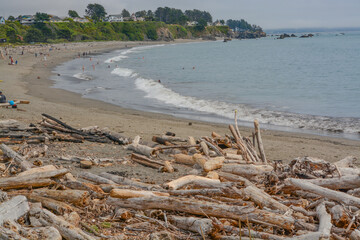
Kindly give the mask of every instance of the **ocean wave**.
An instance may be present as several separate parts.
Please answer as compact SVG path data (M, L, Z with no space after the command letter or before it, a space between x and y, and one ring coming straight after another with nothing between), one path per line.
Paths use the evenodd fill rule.
M137 76L137 73L134 73L133 70L126 68L116 68L110 73L113 74L123 77L133 77Z
M85 93L84 95L91 93L97 92L98 91L105 90L106 88L98 86L94 87L85 89Z
M259 109L243 104L233 104L219 101L199 99L195 97L185 96L175 92L156 81L150 79L140 78L136 78L135 83L136 87L146 93L145 97L158 100L166 104L170 104L174 106L201 112L218 115L230 119L234 118L234 110L238 110L238 116L241 121L251 122L255 119L258 119L260 123L273 125L312 130L319 130L340 133L360 133L360 119L354 118L340 118L291 113L287 112Z
M129 57L126 55L133 53L138 53L148 49L164 46L166 45L164 44L158 44L156 45L140 46L131 48L126 50L121 50L121 51L120 55L110 58L104 61L106 63L118 62Z
M88 81L93 79L94 78L90 75L88 75L84 73L76 73L78 74L74 74L73 77L83 80L87 80Z

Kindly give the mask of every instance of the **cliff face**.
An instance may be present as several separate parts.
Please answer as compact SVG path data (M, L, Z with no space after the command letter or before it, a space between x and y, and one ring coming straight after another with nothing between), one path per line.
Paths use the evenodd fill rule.
M172 34L168 28L159 28L158 30L157 28L157 33L158 37L157 40L162 41L173 41L174 39L173 35Z

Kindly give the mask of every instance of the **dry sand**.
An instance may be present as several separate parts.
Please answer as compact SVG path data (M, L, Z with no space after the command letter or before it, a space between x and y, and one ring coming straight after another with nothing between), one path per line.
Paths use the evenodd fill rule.
M166 115L149 113L126 109L99 101L82 98L81 95L62 90L51 88L52 82L50 78L53 69L56 65L74 58L80 52L88 51L95 52L106 51L143 44L152 44L145 42L89 42L84 43L72 43L51 45L53 49L60 48L49 52L50 45L46 46L26 46L24 55L21 55L22 47L8 49L9 53L18 61L18 65L8 65L9 61L6 55L4 60L0 58L0 81L0 88L9 100L14 99L31 100L31 105L20 105L19 110L8 108L0 108L0 119L14 119L28 123L35 123L40 121L42 113L46 113L63 120L74 127L84 127L94 125L101 127L108 127L114 131L123 132L123 135L131 137L141 135L145 140L150 141L153 135L160 135L167 131L175 132L178 136L185 137L190 135L195 137L208 136L214 131L222 135L229 132L227 125L207 123L177 118ZM326 137L304 134L275 131L264 131L262 135L266 153L269 159L289 161L296 157L310 156L332 161L339 160L349 155L360 158L360 141ZM34 52L50 53L45 62L42 56L34 58ZM251 132L250 128L240 127L240 130L244 136L249 136Z

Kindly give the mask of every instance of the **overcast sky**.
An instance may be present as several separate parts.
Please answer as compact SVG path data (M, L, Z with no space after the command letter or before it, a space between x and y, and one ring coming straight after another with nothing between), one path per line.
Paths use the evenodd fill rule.
M131 12L142 10L154 10L158 7L168 6L184 10L189 9L196 9L209 11L212 15L214 19L244 19L253 24L259 25L265 29L290 28L325 27L360 27L360 0L94 0L96 1L83 0L0 0L0 14L7 17L10 15L16 16L20 15L33 14L37 12L44 12L60 16L66 16L69 9L76 10L80 15L84 15L84 10L89 3L98 3L104 6L108 14L119 14L124 7Z

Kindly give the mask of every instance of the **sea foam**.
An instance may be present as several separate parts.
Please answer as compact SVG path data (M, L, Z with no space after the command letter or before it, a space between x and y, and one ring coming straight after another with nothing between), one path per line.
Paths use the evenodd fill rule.
M88 81L93 79L93 77L84 73L76 73L78 74L74 74L73 77L78 78L76 79L86 80Z

